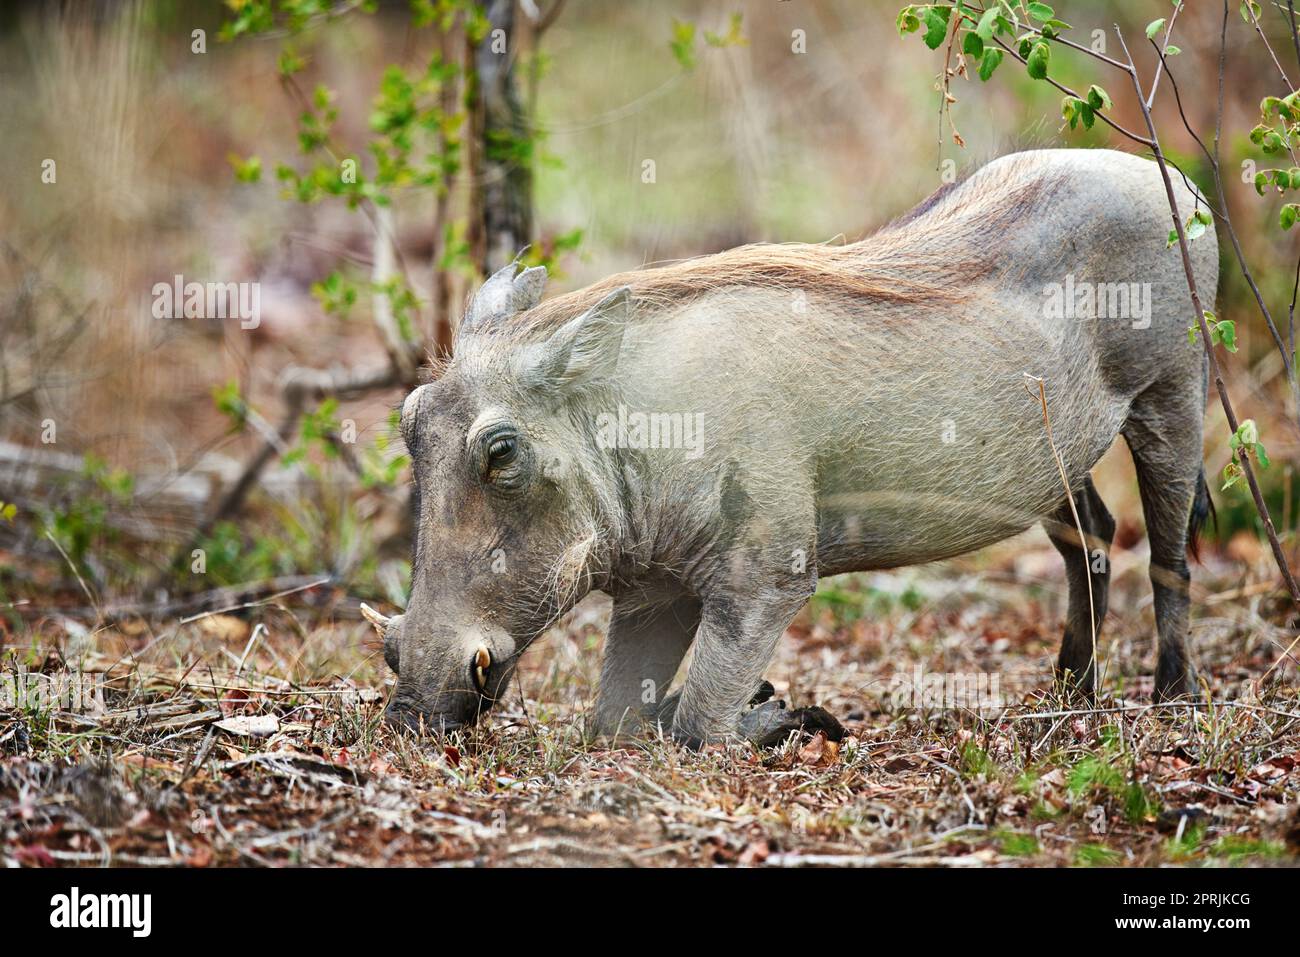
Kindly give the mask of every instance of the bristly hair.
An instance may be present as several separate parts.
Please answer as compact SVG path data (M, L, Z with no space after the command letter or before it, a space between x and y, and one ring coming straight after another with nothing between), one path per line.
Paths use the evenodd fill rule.
M960 182L944 186L916 208L863 240L845 245L758 243L667 265L616 274L583 289L550 299L500 325L492 332L514 341L530 341L561 325L624 285L631 288L635 316L679 307L713 291L738 286L802 291L843 301L849 306L864 304L956 303L968 298L974 285L1004 267L995 238L1049 200L1056 184L1034 161L1032 153L1019 155L990 172L986 166Z

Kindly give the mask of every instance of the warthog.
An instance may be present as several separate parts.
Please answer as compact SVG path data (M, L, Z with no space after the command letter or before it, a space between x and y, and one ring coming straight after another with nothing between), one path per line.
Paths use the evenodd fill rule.
M810 714L774 701L748 708L782 633L825 576L936 561L999 542L1041 521L1065 561L1069 603L1058 668L1078 688L1093 685L1092 633L1105 613L1113 523L1088 474L1120 433L1133 452L1149 536L1159 654L1154 688L1162 699L1194 692L1185 646L1189 614L1187 549L1209 505L1202 464L1205 361L1200 344L1189 342L1190 303L1178 249L1165 247L1171 213L1156 165L1112 151L1044 150L1001 157L861 242L845 245L753 245L668 266L616 275L580 291L541 302L544 270L509 267L490 278L474 298L457 334L454 360L404 401L400 425L414 462L416 542L409 607L386 625L385 656L399 678L387 714L397 724L445 731L468 725L504 693L519 657L543 631L593 588L613 597L593 725L604 736L655 723L691 746L737 735L769 743L808 722ZM1149 290L1147 316L1101 316L1077 290L1120 288ZM1037 387L1026 388L1026 374L1044 380L1053 434L1088 541L1080 542L1045 428ZM1190 247L1202 295L1212 300L1217 283L1217 240L1209 230ZM691 645L695 651L680 691L665 694ZM1189 217L1199 198L1179 181L1179 212ZM692 441L671 441L673 423L692 428ZM644 427L658 414L661 441L649 442ZM1069 311L1059 307L1066 280L1074 294Z

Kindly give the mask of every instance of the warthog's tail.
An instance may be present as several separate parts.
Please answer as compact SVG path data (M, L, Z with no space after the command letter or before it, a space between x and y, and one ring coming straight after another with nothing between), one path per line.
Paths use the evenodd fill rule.
M1187 537L1188 548L1193 558L1199 561L1199 535L1207 517L1212 518L1217 533L1218 526L1215 506L1210 496L1204 468L1198 474L1196 490L1188 522Z

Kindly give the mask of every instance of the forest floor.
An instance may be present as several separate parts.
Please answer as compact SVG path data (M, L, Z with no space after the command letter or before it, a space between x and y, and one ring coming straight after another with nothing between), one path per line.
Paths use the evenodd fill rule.
M1204 707L1151 707L1150 591L1141 556L1117 557L1110 616L1102 640L1105 692L1093 711L1054 698L1050 681L1062 609L1059 559L1036 542L974 564L957 562L886 576L854 576L827 583L789 631L768 676L791 704L820 703L842 719L849 734L841 743L807 736L766 752L738 745L691 752L666 741L614 749L583 742L582 717L594 695L608 602L587 602L530 653L509 698L479 728L447 739L415 740L389 732L379 720L392 680L354 600L329 585L287 588L197 614L137 615L11 606L24 624L5 633L3 677L11 694L0 714L0 863L33 866L89 864L168 866L285 865L920 865L1297 864L1300 846L1300 682L1279 596L1266 577L1218 567L1196 571L1193 653L1212 703ZM82 673L86 700L14 699L18 672L51 690L72 673Z

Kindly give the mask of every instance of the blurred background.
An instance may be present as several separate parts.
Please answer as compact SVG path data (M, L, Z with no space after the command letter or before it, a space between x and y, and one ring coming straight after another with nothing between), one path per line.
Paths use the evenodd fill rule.
M14 628L23 609L161 603L191 592L269 581L284 587L326 576L349 595L401 604L408 576L404 461L391 413L419 372L411 358L438 351L476 281L528 242L528 260L552 266L552 295L621 270L759 241L853 241L916 204L953 174L1015 149L1066 145L1138 149L1104 126L1063 131L1059 94L1009 58L989 82L954 76L952 118L964 148L940 114L937 80L944 53L895 30L896 0L735 0L729 3L522 0L486 11L467 3L77 2L8 2L0 10L0 132L7 180L0 194L0 509L0 607ZM1251 162L1272 166L1249 140L1262 96L1289 94L1279 73L1300 74L1280 10L1260 14L1278 65L1234 3L1228 23L1222 157L1232 219L1261 292L1284 331L1296 272L1294 236L1277 227L1280 198L1256 195ZM1236 320L1240 351L1224 363L1240 414L1259 421L1274 466L1261 475L1279 528L1294 553L1296 420L1282 364L1226 242L1218 316ZM1173 70L1186 119L1208 144L1213 137L1221 7L1199 2L1179 17ZM1148 82L1156 54L1140 37L1148 21L1170 13L1166 0L1060 4L1072 38L1120 58L1112 26L1120 25ZM261 321L251 330L232 320L156 318L154 284L185 281L259 283ZM1218 492L1219 526L1209 559L1228 578L1272 577L1252 505L1242 487ZM1126 77L1092 60L1057 49L1051 75L1069 87L1106 86L1122 126L1143 127ZM1122 442L1099 468L1098 484L1121 524L1118 546L1142 550L1140 504ZM1166 152L1210 194L1213 182L1165 81L1154 106ZM1038 530L975 563L1049 575L1055 556ZM1207 424L1207 472L1216 477L1230 457L1222 411L1212 397ZM480 59L503 15L508 26L497 68ZM357 181L343 186L330 171L354 157ZM294 389L304 375L327 383Z

